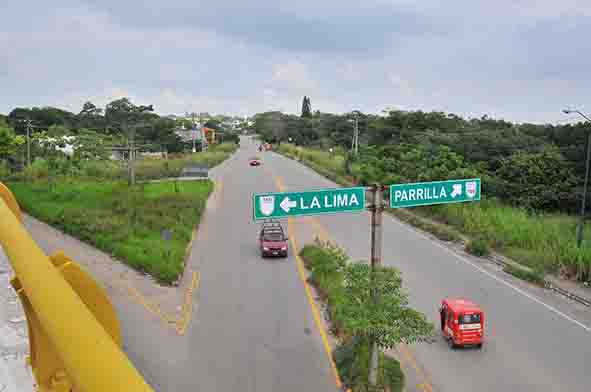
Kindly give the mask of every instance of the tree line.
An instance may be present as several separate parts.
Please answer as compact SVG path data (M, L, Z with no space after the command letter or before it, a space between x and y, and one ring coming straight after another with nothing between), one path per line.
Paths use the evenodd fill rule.
M466 119L452 113L390 110L380 115L366 114L357 111L343 114L312 112L306 96L301 116L290 115L279 112L266 112L255 115L254 130L271 143L293 142L298 145L326 150L333 148L345 156L344 168L346 173L362 184L377 182L387 184L392 183L449 179L456 177L478 176L483 178L483 191L486 195L497 197L511 204L535 211L558 211L573 212L579 209L585 172L586 139L591 129L590 123L555 125L521 124L485 117ZM359 121L359 154L351 153L355 120Z
M184 125L185 130L193 128L193 122L184 118L163 117L153 112L153 105L136 105L128 98L121 98L108 103L103 109L90 102L85 102L79 112L75 113L53 107L14 108L8 115L0 115L0 164L7 161L12 167L26 163L28 153L26 139L28 133L31 141L31 156L49 159L56 157L64 158L59 149L67 144L74 146L74 160L95 158L102 159L108 157L110 147L125 147L132 143L145 151L165 151L172 153L191 151L192 144L181 139L175 131ZM222 131L221 121L211 118L204 126ZM236 142L239 136L228 131L223 140Z

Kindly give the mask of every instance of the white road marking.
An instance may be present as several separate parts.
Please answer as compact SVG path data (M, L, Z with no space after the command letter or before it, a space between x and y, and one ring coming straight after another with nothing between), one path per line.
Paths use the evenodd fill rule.
M435 241L419 231L391 217L392 221L408 230L410 230L433 243L440 248L471 266L486 275L490 277L498 282L503 284L542 306L567 320L579 326L588 332L591 332L591 327L588 326L576 320L550 305L547 304L539 299L519 288L504 280L479 266L445 246Z

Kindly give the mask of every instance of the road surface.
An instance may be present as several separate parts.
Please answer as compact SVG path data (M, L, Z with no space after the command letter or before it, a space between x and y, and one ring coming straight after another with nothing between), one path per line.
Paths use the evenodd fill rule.
M481 304L487 313L486 342L482 351L463 349L452 351L442 339L431 345L417 345L410 348L419 367L423 384L420 388L427 390L463 392L486 391L589 391L591 387L591 373L588 368L591 355L591 316L588 309L540 289L533 288L492 267L458 254L389 216L384 215L383 260L385 264L395 266L401 270L405 287L410 291L412 305L429 316L436 325L438 321L438 302L445 296L462 296ZM327 215L311 218L320 234L337 242L355 259L369 259L369 213ZM289 191L335 187L336 185L296 162L273 153L265 153L263 162Z

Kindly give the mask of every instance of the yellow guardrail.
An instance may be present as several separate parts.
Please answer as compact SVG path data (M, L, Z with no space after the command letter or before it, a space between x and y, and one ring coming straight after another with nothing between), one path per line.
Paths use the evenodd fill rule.
M0 242L16 274L12 282L23 304L27 318L31 353L30 362L40 391L63 392L69 391L82 392L141 392L153 391L120 348L121 344L120 326L113 307L102 288L74 262L61 253L48 257L31 237L23 226L19 206L11 192L0 182Z

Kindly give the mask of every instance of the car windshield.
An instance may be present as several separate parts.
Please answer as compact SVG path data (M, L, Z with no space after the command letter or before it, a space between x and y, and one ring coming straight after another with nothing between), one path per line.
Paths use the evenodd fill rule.
M266 241L282 241L284 240L284 236L282 232L280 231L274 231L270 232L264 232L263 235L263 239Z
M462 324L475 324L480 323L481 318L480 314L464 314L459 316L459 323Z

